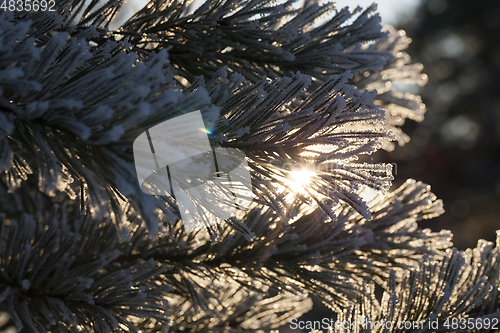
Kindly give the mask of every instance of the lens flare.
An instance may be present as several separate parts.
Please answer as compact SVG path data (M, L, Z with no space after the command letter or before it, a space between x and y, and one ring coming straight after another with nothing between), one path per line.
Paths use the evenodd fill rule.
M209 129L205 128L199 128L199 130L205 133L212 135L213 133L213 131Z

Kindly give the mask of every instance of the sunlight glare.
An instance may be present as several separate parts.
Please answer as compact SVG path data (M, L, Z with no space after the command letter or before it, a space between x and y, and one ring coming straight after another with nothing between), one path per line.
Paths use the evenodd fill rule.
M295 192L299 192L305 187L309 185L314 174L312 171L305 169L300 169L298 170L290 171L289 178L292 182L290 188Z

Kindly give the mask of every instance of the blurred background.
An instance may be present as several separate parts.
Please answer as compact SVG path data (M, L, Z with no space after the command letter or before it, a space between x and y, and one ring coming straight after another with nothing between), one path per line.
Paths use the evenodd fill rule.
M428 109L424 121L419 124L408 122L403 128L411 137L410 143L382 157L398 164L397 185L410 176L431 185L434 193L443 200L447 212L440 217L420 225L438 230L444 228L453 231L455 246L460 249L475 246L479 238L495 241L495 231L500 228L500 1L482 0L428 0L420 3L413 15L404 20L395 21L396 26L405 30L412 39L408 52L414 61L423 63L425 72L429 78L428 84L419 90Z

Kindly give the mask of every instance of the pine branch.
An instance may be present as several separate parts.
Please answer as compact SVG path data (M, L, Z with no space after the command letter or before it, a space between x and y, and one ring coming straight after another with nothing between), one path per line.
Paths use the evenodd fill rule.
M354 306L344 312L339 320L355 320L359 318L364 318L365 323L387 322L394 327L393 332L420 332L427 331L444 332L455 331L480 332L493 327L493 319L500 320L500 313L498 309L498 288L500 276L500 269L498 263L500 256L500 237L497 231L496 247L493 243L480 240L476 248L467 250L463 252L450 249L442 260L438 261L431 257L424 257L416 269L403 273L403 280L397 284L396 272L392 273L380 303L374 296L373 285L367 288L366 295L371 295L362 299ZM367 323L348 332L382 332L384 328L370 329ZM406 328L398 328L397 324L405 321L413 323L419 321L418 327ZM328 332L347 332L343 329L328 330ZM473 324L466 325L468 317L472 319Z
M346 8L340 10L324 23L316 24L320 19L333 12L336 4L328 3L324 5L312 4L302 9L297 9L292 6L296 1L269 1L241 0L235 1L213 0L205 1L195 12L190 12L190 1L171 1L165 2L153 0L120 27L118 32L128 37L139 53L147 53L164 49L168 50L172 63L181 77L191 83L200 75L212 78L223 63L227 65L231 73L240 73L253 82L257 82L265 76L273 78L284 76L290 76L299 71L325 81L333 74L340 74L347 70L357 73L367 70L378 70L384 63L384 52L363 49L361 44L379 38L383 35L380 31L380 18L374 12L377 6L373 5L362 12L360 7L351 12ZM349 25L345 22L352 18L356 18Z
M34 171L38 177L40 190L53 197L56 190L67 190L71 197L80 192L92 215L103 217L111 207L117 223L124 219L120 209L121 201L130 202L144 218L153 235L158 227L153 210L160 208L175 220L176 209L171 197L164 198L163 202L145 197L134 180L130 144L144 129L180 114L180 110L202 109L207 113L217 113L211 102L223 110L215 127L219 134L211 139L227 147L240 148L247 152L254 172L255 188L266 202L278 211L287 207L287 200L274 187L290 188L286 165L298 160L304 160L304 166L318 168L309 196L334 217L325 201L344 200L366 217L370 215L361 199L352 191L358 187L354 183L363 182L377 189L387 189L391 178L389 166L352 164L359 154L369 154L381 146L381 138L391 139L388 132L375 129L342 130L347 126L355 124L370 124L382 121L384 112L372 103L373 93L361 93L346 83L351 75L335 76L313 93L303 90L309 85L310 77L302 75L254 84L236 74L227 80L224 69L207 84L209 96L205 93L204 84L200 79L183 94L168 88L175 85L170 76L166 55L163 51L142 63L131 53L124 52L125 43L106 42L99 51L90 49L86 42L59 32L43 45L25 37L30 32L29 24L21 22L14 25L6 19L5 42L16 52L3 51L3 62L11 64L4 74L10 85L3 90L3 116L6 120L3 141L5 151L2 163L5 167L4 181L12 191ZM329 152L324 154L313 147L324 145ZM75 180L81 184L79 189L68 186ZM303 151L309 153L304 159L301 155ZM13 161L20 167L12 168Z
M292 6L296 1L208 0L193 12L188 1L151 1L117 31L107 30L122 1L63 0L56 3L57 12L0 12L0 212L0 310L8 312L19 329L37 332L81 331L86 332L250 332L260 329L274 329L311 309L311 293L347 321L362 317L374 321L421 320L425 326L438 319L441 332L450 318L499 318L498 299L500 233L496 245L481 240L476 249L460 252L451 248L451 233L419 229L417 221L441 215L443 208L427 185L410 180L394 192L387 193L392 178L390 165L358 163L359 157L382 148L392 149L391 139L403 144L409 140L400 128L406 118L421 121L425 110L418 96L399 94L392 83L426 83L419 64L413 65L404 50L410 41L394 29L381 31L374 5L364 11L343 9L332 14L335 5L306 1L302 9ZM243 151L252 173L253 191L259 196L249 210L221 223L190 233L185 232L173 197L146 195L140 191L133 165L132 143L144 130L194 109L202 111L212 146ZM294 171L309 171L308 185L297 188L292 178ZM365 204L361 192L365 186L382 191L378 197ZM375 295L375 286L385 289L381 302Z
M286 209L289 197L282 197L283 191L279 187L290 190L290 173L297 169L312 170L310 196L333 217L333 212L327 208L331 202L342 200L352 206L365 217L369 218L370 214L363 202L354 192L361 183L380 190L387 189L392 178L390 165L352 163L362 154L371 154L380 147L382 139L391 140L391 135L388 131L373 129L344 129L354 125L379 124L383 122L383 111L371 102L373 93L361 93L347 83L350 75L334 76L318 89L310 93L307 89L311 78L301 74L297 74L291 78L272 80L264 80L254 85L237 74L227 78L225 69L221 69L213 79L206 84L201 79L196 81L190 89L201 87L207 89L214 104L220 108L221 116L215 127L217 135L213 139L225 147L239 148L245 151L255 178L259 177L263 181L271 181L274 186L270 191L265 187L256 188L264 197L281 210Z
M37 178L39 190L52 197L57 191L66 190L71 197L80 192L91 214L102 217L112 206L117 222L122 218L120 204L129 196L129 201L141 214L154 235L158 227L155 209L174 210L172 198L159 200L142 193L136 181L130 150L132 140L146 128L167 118L181 114L179 109L202 109L210 103L207 94L200 91L187 96L168 88L168 76L162 69L168 60L165 52L150 57L149 61L139 64L134 54L121 51L113 41L103 45L102 52L91 52L86 41L57 32L45 45L38 46L32 38L26 38L30 26L28 22L11 23L9 14L3 14L0 33L5 47L0 51L2 94L0 99L2 126L0 134L2 148L2 182L9 186L9 192L14 191L33 172ZM79 183L77 188L71 185L75 181Z
M67 325L78 325L84 317L96 318L88 328L102 333L114 329L115 319L133 317L120 329L132 331L136 328L169 325L175 330L188 329L193 332L216 331L227 323L234 330L251 330L258 322L273 328L309 310L308 294L313 293L338 312L362 296L364 282L378 276L379 281L386 281L391 269L406 270L417 265L417 259L407 263L396 260L403 254L443 256L441 249L447 246L447 234L415 230L415 220L439 213L440 205L424 185L410 182L374 206L374 219L368 223L350 208L350 213L345 210L340 221L325 221L326 215L319 209L287 224L272 210L252 209L241 222L256 234L251 241L228 225L223 228L220 243L213 243L202 229L197 233L185 233L180 222L154 239L149 236L146 228L137 223L138 217L133 210L126 211L131 231L129 239L124 242L119 229L108 219L96 220L89 215L80 217L76 202L68 200L70 205L40 216L36 220L26 215L20 223L4 218L0 245L1 261L0 290L8 311L15 320L18 327L24 326L43 331L64 317L76 318ZM289 308L281 307L283 314L277 317L267 312L272 303L280 304L290 299L303 305ZM373 262L384 262L379 267L363 270L371 256ZM159 300L168 302L171 313L166 317ZM12 299L23 299L21 309ZM280 290L284 293L274 297L273 293ZM50 301L59 304L52 309ZM235 311L235 304L240 304L240 310ZM107 324L98 318L108 318Z
M381 71L367 71L363 74L359 74L354 78L352 83L359 89L377 90L377 93L374 98L376 104L382 107L386 112L387 123L384 128L390 129L395 136L397 142L401 147L410 140L409 136L404 133L400 127L408 119L419 122L423 120L426 109L419 96L407 92L403 93L398 90L398 84L406 84L422 86L426 84L428 75L420 73L424 67L420 64L411 64L410 56L404 51L408 46L412 39L408 38L403 30L397 31L392 26L388 26L383 29L388 33L387 38L377 40L370 48L381 51L390 51L393 56L387 63ZM385 140L383 148L391 152L395 147L395 143Z
M161 267L154 261L139 260L127 266L119 266L111 264L119 255L119 251L95 252L83 252L82 241L94 242L85 236L69 232L64 211L60 213L47 214L45 221L40 223L29 216L18 222L6 219L4 215L0 215L0 299L3 309L10 314L19 330L25 327L31 332L45 332L51 330L76 330L87 332L114 332L118 330L137 331L129 318L136 317L150 317L162 322L166 321L167 307L165 303L164 294L170 289L165 286L159 287L154 282L159 275L165 272L166 267Z
M374 280L384 287L391 268L402 272L418 265L420 256L427 255L437 259L444 255L444 250L450 247L450 233L446 231L434 233L429 230L418 229L416 221L423 218L431 218L442 213L442 205L424 184L410 181L394 192L389 194L382 200L369 204L375 214L370 222L362 218L351 208L346 209L339 205L342 212L337 220L331 221L319 208L311 213L304 213L292 223L287 223L270 211L255 211L248 215L243 222L256 234L252 242L245 242L242 236L238 234L225 236L220 243L211 245L207 252L208 263L233 263L243 275L242 282L249 275L252 281L257 280L275 287L290 288L311 292L323 299L324 303L336 310L346 306L358 291L355 286L362 280ZM260 271L254 267L264 267ZM251 259L252 265L247 263Z

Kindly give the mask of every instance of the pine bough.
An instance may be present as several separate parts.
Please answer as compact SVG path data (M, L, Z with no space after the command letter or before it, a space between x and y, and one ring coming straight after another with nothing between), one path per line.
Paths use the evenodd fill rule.
M403 32L381 27L375 6L351 11L307 0L300 6L293 1L209 0L194 10L189 1L151 1L115 31L108 28L122 4L119 0L100 1L60 0L56 12L0 12L0 310L7 311L19 332L257 332L276 328L312 309L311 295L315 295L342 319L439 321L440 325L450 318L499 318L500 245L480 240L476 249L461 252L453 249L449 231L434 232L418 227L418 220L436 217L444 210L427 185L411 180L390 192L391 165L363 163L363 156L382 148L389 150L410 140L399 128L406 119L422 121L425 108L419 97L397 91L395 83L425 84L426 77L404 51L409 43ZM244 150L251 171L253 190L257 197L248 212L194 233L184 232L174 198L143 195L137 184L131 149L132 141L147 128L191 110L200 110L211 125L211 145ZM289 165L315 170L309 185L297 193L291 190ZM361 194L367 186L380 194L366 203ZM383 297L376 297L375 288L383 289Z

